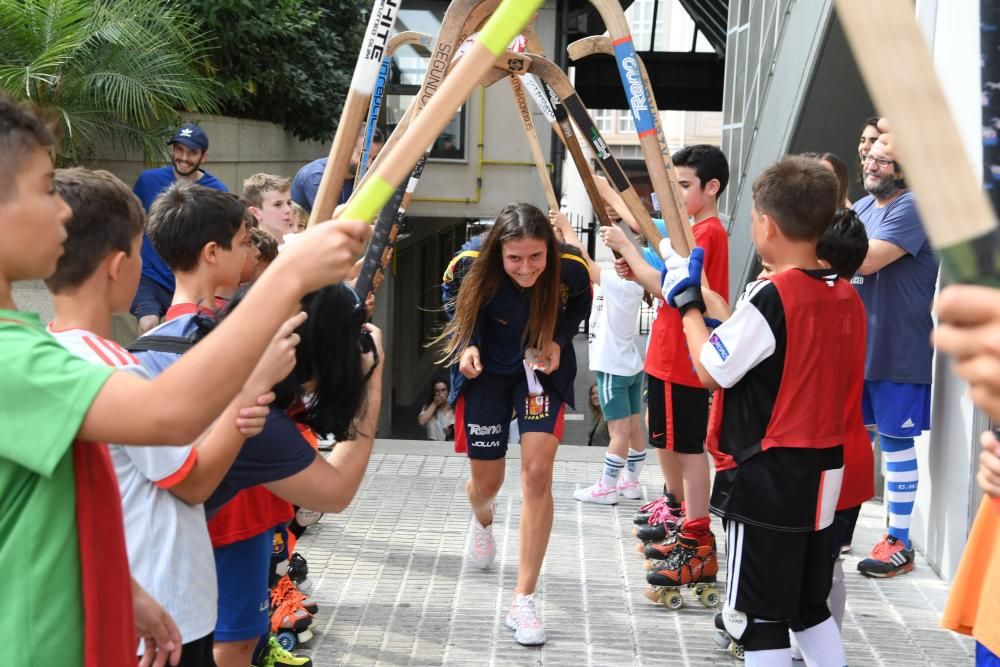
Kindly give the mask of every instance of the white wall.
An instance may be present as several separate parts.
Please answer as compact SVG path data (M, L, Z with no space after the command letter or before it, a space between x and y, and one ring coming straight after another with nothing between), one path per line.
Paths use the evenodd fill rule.
M917 440L920 480L910 536L940 574L949 579L953 576L967 538L972 498L978 498L971 472L978 452L978 429L974 424L973 406L966 396L966 384L951 373L949 358L936 357L934 363L934 380L931 419L932 431ZM917 16L932 45L936 69L960 131L964 149L972 160L977 173L981 173L981 119L979 65L979 0L948 0L944 2L921 0L917 2ZM964 150L962 146L955 146L956 151Z

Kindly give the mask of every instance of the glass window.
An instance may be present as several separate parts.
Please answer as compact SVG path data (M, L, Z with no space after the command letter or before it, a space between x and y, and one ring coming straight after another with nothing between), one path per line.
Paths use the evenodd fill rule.
M404 45L394 55L379 124L388 136L395 128L418 93L428 68L430 54L422 46ZM414 31L433 36L439 35L445 8L443 3L426 0L409 0L405 8L400 9L394 29L394 34L406 31ZM467 105L463 105L433 144L430 157L434 159L466 160L466 113Z
M635 128L632 116L629 111L618 111L617 128L617 132L623 134L630 134L635 132Z
M593 110L592 115L594 122L601 133L610 133L614 131L614 111L605 109L603 110Z

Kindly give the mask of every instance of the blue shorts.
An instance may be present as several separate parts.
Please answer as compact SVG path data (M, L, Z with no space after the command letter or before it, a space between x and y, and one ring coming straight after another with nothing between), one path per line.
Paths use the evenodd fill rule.
M149 277L142 274L131 306L130 311L137 319L145 316L152 315L162 318L171 304L173 294L168 289Z
M878 433L891 437L902 438L917 437L922 431L929 430L931 386L923 384L897 383L881 380L865 380L862 405L864 423L868 426L875 426Z
M1000 667L1000 657L999 657L991 652L982 644L978 642L976 644L976 667Z
M630 376L615 375L598 371L597 376L598 395L601 409L607 421L623 419L641 413L642 401L642 389L644 373L642 371Z
M255 639L269 632L270 624L270 598L268 588L268 580L273 546L274 528L254 537L214 549L218 586L218 616L214 637L216 642L229 642Z
M535 432L551 434L561 441L564 427L564 404L561 398L549 392L536 396L529 395L526 376L523 372L510 375L501 375L484 370L476 379L467 381L455 405L455 451L461 452L467 451L469 458L484 460L496 460L506 457L511 417L516 418L520 434Z

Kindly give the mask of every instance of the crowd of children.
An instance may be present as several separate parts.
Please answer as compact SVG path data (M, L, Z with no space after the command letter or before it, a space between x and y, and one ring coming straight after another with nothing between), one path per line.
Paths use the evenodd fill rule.
M382 333L367 322L370 304L347 283L370 231L366 225L340 220L305 230L305 211L291 200L291 181L262 173L245 180L242 196L176 178L145 202L107 171L53 168L50 132L35 111L0 97L0 357L3 421L9 434L0 445L0 564L15 572L8 595L27 604L28 625L5 604L4 623L15 656L39 664L158 665L310 665L285 649L307 640L318 609L304 584L304 564L290 543L319 512L341 512L357 493L372 450L382 391ZM708 514L721 516L726 534L725 592L716 624L754 666L790 665L794 651L809 665L846 665L840 627L846 598L840 554L850 544L861 504L873 494L872 451L862 411L866 361L866 310L850 281L870 253L864 224L844 205L845 189L833 162L813 156L786 157L763 171L754 182L750 234L763 269L730 310L727 235L718 215L718 198L729 182L728 163L719 148L699 144L672 156L697 248L681 258L666 237L657 249L635 247L632 214L603 181L599 187L618 226L601 228L601 241L619 256L611 270L590 258L563 214L520 203L505 207L487 233L468 242L448 265L442 284L449 322L436 340L452 378L429 403L439 410L453 404L456 450L469 452L470 474L466 487L473 516L468 558L484 570L496 559L493 529L513 413L521 436L520 568L506 623L520 645L546 642L536 587L552 529L552 467L577 371L572 339L590 315L590 363L609 436L601 477L573 494L578 501L608 505L641 498L639 477L649 441L666 479L662 496L641 507L635 518L656 599L679 608L681 588L693 587L708 607L719 603L717 549ZM1000 415L993 349L982 341L1000 312L956 287L941 304L940 348L957 354L977 400ZM996 601L971 582L973 567L988 562L987 590L997 588L997 513L984 502L956 588L945 623L976 635L985 660L995 659L998 639L988 623ZM145 242L174 282L169 303L159 305L165 285L146 285L150 330L126 349L111 339L112 316L130 309L142 280ZM44 278L54 298L55 315L49 326L13 305L12 282ZM1000 496L1000 441L984 435L980 485ZM637 347L637 317L646 292L657 301L645 360ZM339 443L328 458L316 452L316 434L330 434ZM641 419L645 379L648 424ZM36 545L25 564L22 545Z
M82 168L53 170L51 133L34 109L0 98L0 226L7 238L0 253L0 308L2 416L9 433L0 452L4 532L0 560L18 573L6 591L20 610L3 625L13 656L36 664L75 665L164 664L204 665L309 664L280 648L268 630L283 626L280 612L271 615L268 587L275 526L292 519L292 501L319 511L341 511L356 493L371 450L381 393L381 335L366 321L363 301L344 283L371 232L366 224L340 221L317 227L283 250L248 227L247 206L234 195L193 183L175 182L153 202L147 229L150 242L177 282L162 324L128 351L110 339L112 315L128 310L139 282L145 213L138 198L112 174ZM37 316L15 309L11 284L27 279L46 279L55 299L56 315L47 330ZM271 589L281 593L284 615L308 615L309 600L279 580ZM310 429L335 434L340 443L329 460L319 457L302 434ZM31 563L23 562L23 544L37 544ZM239 544L244 551L228 561L222 552ZM252 285L232 297L239 284L256 276Z

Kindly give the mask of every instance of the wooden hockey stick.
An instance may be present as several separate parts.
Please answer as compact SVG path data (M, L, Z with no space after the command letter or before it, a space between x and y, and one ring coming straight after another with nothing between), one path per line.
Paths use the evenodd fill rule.
M354 72L349 90L307 225L312 225L331 218L344 182L349 164L372 94L376 77L399 9L399 0L378 0L373 8Z
M525 95L520 78L512 75L508 77L516 106L517 106L524 130L547 201L550 210L559 210L559 202L555 194L548 169L548 165L541 148L532 117Z
M383 280L385 271L391 259L394 244L432 149L433 144L426 149L422 158L417 162L405 184L400 185L390 201L380 210L365 256L356 286L360 294L368 295L377 292ZM472 27L479 29L496 6L496 2L484 2L475 7L466 18L461 38L465 44L465 33ZM407 111L397 128L401 135L406 130L411 112L414 116L419 110L416 98ZM452 57L448 63L448 72L455 65ZM453 47L450 51L453 57L460 50Z
M465 101L511 40L528 22L541 5L543 0L503 0L478 36L474 45L426 104L424 112L416 116L392 153L392 159L374 167L354 198L346 206L342 217L347 219L371 221L429 146L451 120L455 108Z
M663 237L620 165L612 153L565 74L553 62L535 54L519 54L508 51L505 58L498 61L499 66L514 72L527 72L535 74L553 91L591 147L613 187L617 190L645 236L658 254L659 242ZM684 238L681 234L679 242L683 243Z
M374 170L378 169L394 150L396 145L408 131L411 124L440 88L448 72L452 59L459 48L479 26L483 19L493 13L500 4L500 0L452 0L445 13L421 88L391 135L387 139L381 151L369 168L369 174Z
M371 100L365 132L365 141L358 167L357 178L360 182L367 170L371 145L381 108L385 88L391 71L392 59L396 51L404 46L414 44L429 50L432 45L432 38L425 34L413 31L406 31L397 34L390 39L376 81Z
M836 0L836 9L864 80L879 112L891 120L893 152L905 169L906 180L915 196L921 219L931 242L944 261L949 277L958 281L1000 286L1000 251L995 214L962 147L963 143L936 75L934 64L914 15L913 5L907 0ZM893 53L892 66L888 67L878 53ZM872 51L872 44L880 45L876 53Z
M607 26L623 86L629 105L650 179L660 204L661 212L674 250L686 257L695 245L665 135L659 122L659 116L651 86L642 63L635 49L627 20L621 7L617 0L590 0L591 4L596 8Z
M549 122L554 132L568 151L580 177L600 226L609 226L613 225L607 213L603 199L594 180L594 174L589 161L583 152L577 137L577 133L571 122L565 109L556 95L539 83L533 75L525 73L518 75L524 88L532 97L536 105ZM526 50L544 56L544 49L533 28L529 26L522 33L526 41ZM495 76L502 77L504 71L496 68Z

